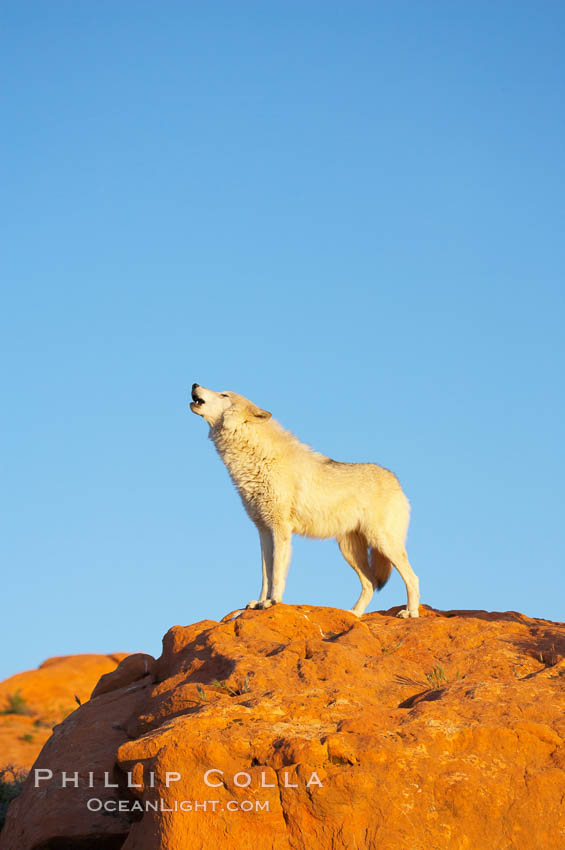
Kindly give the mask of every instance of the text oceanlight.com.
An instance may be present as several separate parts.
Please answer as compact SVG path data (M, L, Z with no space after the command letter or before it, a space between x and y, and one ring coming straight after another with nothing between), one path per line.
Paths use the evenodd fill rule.
M167 802L162 798L155 800L136 801L118 800L109 800L103 801L98 798L92 798L87 801L87 808L92 812L98 812L102 810L106 812L145 812L149 811L164 812L183 812L187 813L208 812L256 812L269 811L269 800L230 800L226 801L214 800L178 800Z

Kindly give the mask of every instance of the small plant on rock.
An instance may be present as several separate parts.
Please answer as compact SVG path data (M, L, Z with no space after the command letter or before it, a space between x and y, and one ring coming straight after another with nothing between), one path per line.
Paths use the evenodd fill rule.
M206 693L200 684L199 683L196 687L197 692L199 697L201 701L205 702L209 701Z
M436 665L429 673L426 673L426 677L431 688L438 690L442 688L448 681L447 677L443 669L440 665Z
M215 680L211 683L215 688L224 690L231 696L240 696L244 694L249 693L250 689L249 677L246 676L242 685L235 687L224 681Z
M11 714L20 715L30 715L31 711L27 703L27 700L22 696L20 688L13 693L7 696L4 708L0 712L2 714L7 715Z

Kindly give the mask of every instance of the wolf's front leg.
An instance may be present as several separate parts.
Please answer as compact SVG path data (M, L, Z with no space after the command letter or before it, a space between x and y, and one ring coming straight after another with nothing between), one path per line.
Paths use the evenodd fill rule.
M273 575L272 588L269 593L269 600L271 605L282 601L291 554L291 532L277 529L273 534L274 546L273 569Z
M266 555L265 564L267 583L267 598L249 603L247 607L256 608L267 608L282 601L291 552L291 531L277 529L265 533L265 538L268 542L264 549ZM262 550L264 545L262 537Z
M260 538L262 566L262 583L260 599L251 601L247 604L247 608L258 608L269 607L265 604L271 593L273 570L273 537L272 532L268 529L258 529Z

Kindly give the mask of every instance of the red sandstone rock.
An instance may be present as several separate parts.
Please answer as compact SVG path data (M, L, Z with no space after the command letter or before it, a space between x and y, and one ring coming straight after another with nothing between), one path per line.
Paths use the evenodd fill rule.
M0 768L10 764L22 769L29 769L51 734L52 727L77 708L77 701L86 702L93 687L103 674L113 670L120 661L126 657L125 652L112 655L88 654L49 658L36 669L17 674L0 683ZM10 709L15 709L20 713L13 713Z
M91 695L91 698L119 689L131 684L148 675L152 675L155 659L150 655L142 653L138 653L127 656L123 659L115 670L103 675L98 682Z
M9 811L0 850L34 850L68 840L94 847L121 847L125 850L208 850L219 846L231 850L350 850L357 847L379 850L546 850L565 845L565 626L512 613L422 611L420 620L398 620L388 612L367 614L361 619L334 609L279 605L266 611L246 611L239 618L172 628L165 636L163 654L145 675L142 661L130 662L133 681L124 666L105 680L118 687L94 697L60 725L38 759L37 766L54 770L54 779L35 790L30 780ZM88 798L117 807L121 799L128 810L120 813L88 812ZM60 770L80 771L80 789L60 788ZM105 770L120 788L102 788ZM183 800L192 803L192 811L162 811L181 806ZM85 787L89 769L95 772L95 789ZM209 779L219 786L207 787L203 774L215 768Z

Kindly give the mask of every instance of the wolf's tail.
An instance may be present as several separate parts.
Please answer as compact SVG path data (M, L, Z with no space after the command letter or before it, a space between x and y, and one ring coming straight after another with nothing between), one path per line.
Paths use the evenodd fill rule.
M374 582L377 590L381 590L389 579L393 566L389 559L385 556L375 547L370 547L370 562L373 570Z

